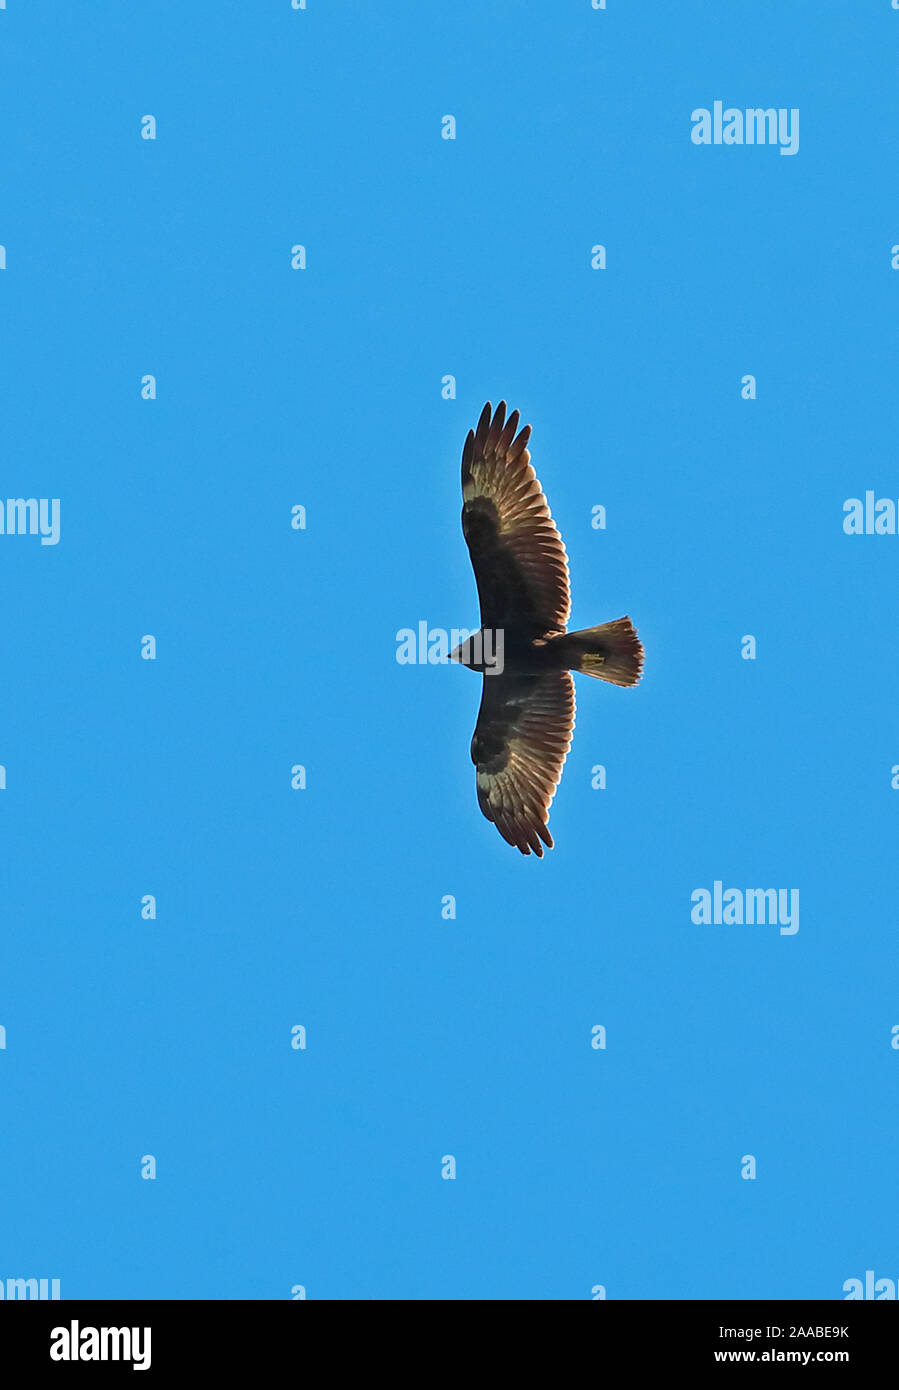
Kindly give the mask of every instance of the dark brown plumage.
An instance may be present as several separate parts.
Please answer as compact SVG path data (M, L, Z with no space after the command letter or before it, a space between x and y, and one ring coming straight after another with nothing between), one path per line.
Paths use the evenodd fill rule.
M550 807L571 742L575 716L573 669L624 686L636 685L642 673L643 650L629 617L569 635L570 592L567 554L529 459L530 425L518 431L519 411L506 418L504 401L492 415L489 401L483 409L476 431L470 431L462 454L462 527L470 552L480 600L481 631L451 653L453 659L483 673L482 699L470 753L477 770L478 802L485 817L494 823L504 839L525 854L541 855L554 844L547 825ZM499 642L502 669L489 670Z

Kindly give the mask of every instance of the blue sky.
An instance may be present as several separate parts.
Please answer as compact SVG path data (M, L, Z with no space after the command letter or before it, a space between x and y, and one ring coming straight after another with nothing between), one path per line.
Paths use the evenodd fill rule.
M899 961L896 945L896 537L843 534L845 498L899 495L895 453L899 200L888 176L896 150L898 16L887 6L754 3L428 3L216 3L66 6L12 1L0 16L5 341L1 496L61 499L60 544L0 536L4 610L0 912L0 1277L60 1277L63 1297L308 1298L591 1298L839 1298L850 1276L899 1276L896 1188ZM575 627L631 614L646 647L645 682L634 692L579 678L576 737L552 811L553 853L524 860L479 816L469 752L481 681L464 669L397 664L398 628L477 625L476 591L459 525L460 448L485 399L506 399L533 427L531 455L570 554ZM694 146L690 112L716 101L800 109L800 149ZM690 894L713 885L799 889L800 931L692 923ZM157 660L140 659L143 634L157 637ZM141 919L142 895L157 896L157 920Z

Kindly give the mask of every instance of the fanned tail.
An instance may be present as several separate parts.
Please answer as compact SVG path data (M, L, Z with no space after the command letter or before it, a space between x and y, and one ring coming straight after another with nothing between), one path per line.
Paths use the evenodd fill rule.
M565 658L569 669L622 686L635 686L641 679L644 655L643 647L629 617L625 617L594 627L562 635L553 639L553 643Z

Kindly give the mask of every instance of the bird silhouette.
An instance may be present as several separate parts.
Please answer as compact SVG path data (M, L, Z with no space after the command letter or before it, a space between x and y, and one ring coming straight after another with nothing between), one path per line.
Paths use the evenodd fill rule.
M532 465L528 448L530 425L518 430L519 412L514 410L507 420L504 400L493 414L489 401L483 408L476 430L469 431L462 454L462 529L470 551L480 602L480 629L452 651L451 659L483 674L482 698L471 746L480 809L509 844L539 857L554 844L548 828L549 811L572 740L575 717L574 671L621 686L636 686L642 675L643 649L629 616L569 634L570 594L567 553Z

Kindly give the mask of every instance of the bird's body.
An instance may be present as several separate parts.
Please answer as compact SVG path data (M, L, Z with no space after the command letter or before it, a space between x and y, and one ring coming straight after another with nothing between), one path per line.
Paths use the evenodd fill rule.
M506 422L504 401L493 415L488 401L475 431L469 431L462 457L462 525L476 577L481 609L481 629L453 652L453 659L483 674L482 700L470 754L477 770L478 801L483 813L522 854L543 855L543 846L554 846L547 826L549 809L571 742L575 712L573 669L626 687L638 684L644 652L629 618L568 634L570 599L567 555L526 450L531 428L527 425L516 435L520 415L515 410Z

